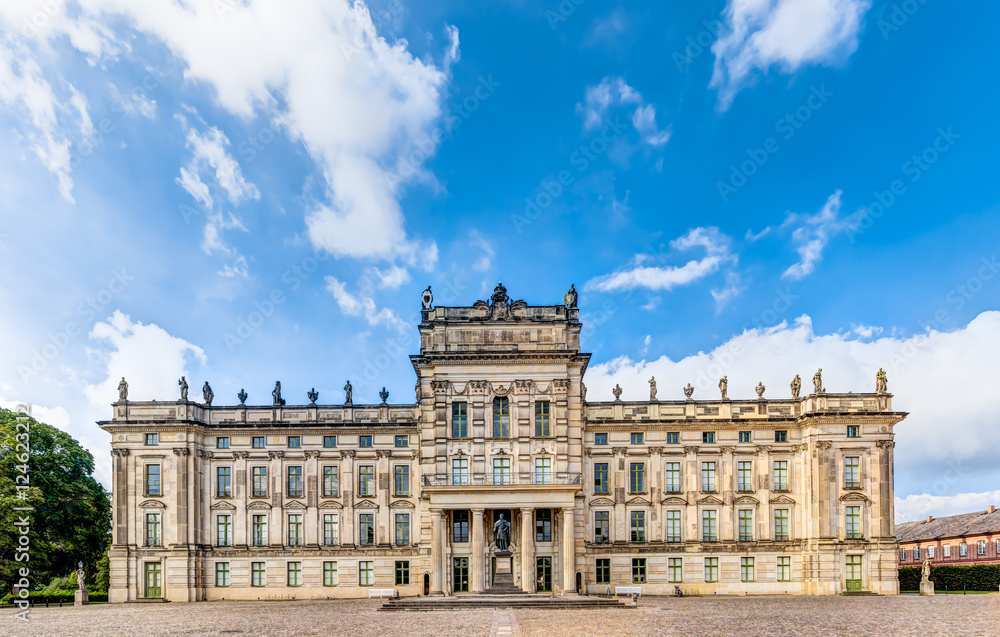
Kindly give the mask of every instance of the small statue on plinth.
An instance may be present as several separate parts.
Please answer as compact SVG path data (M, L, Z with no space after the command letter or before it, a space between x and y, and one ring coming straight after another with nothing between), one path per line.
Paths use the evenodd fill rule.
M85 575L83 567L83 562L79 560L77 573L78 589L75 593L74 598L74 605L79 606L89 604L89 593L85 583Z
M353 389L349 379L344 386L345 396L345 405L352 405L352 399Z
M128 384L123 375L118 387L119 395L119 401L127 401L128 393Z
M727 390L728 386L728 378L729 377L725 376L719 380L719 387L721 394L721 400L728 400Z
M654 375L649 381L650 389L650 401L654 403L657 399L657 384Z
M500 514L498 519L494 526L494 530L495 544L497 548L497 552L506 552L509 550L510 536L510 523L505 519L503 514Z
M205 405L210 407L214 399L214 393L209 384L207 380L203 386L203 397Z
M876 376L876 393L887 393L887 375L881 367Z
M188 393L189 387L185 376L183 376L179 379L178 384L180 388L180 401L184 402L188 401Z
M925 559L921 569L920 594L922 596L931 596L935 595L934 586L933 582L931 582L929 578L931 573L931 559Z
M801 388L801 380L800 375L796 374L791 383L791 390L793 399L798 399L800 394Z

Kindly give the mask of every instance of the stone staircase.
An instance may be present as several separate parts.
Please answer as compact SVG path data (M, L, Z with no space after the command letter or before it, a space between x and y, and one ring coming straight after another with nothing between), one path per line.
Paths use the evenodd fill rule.
M512 593L472 595L452 597L419 597L397 598L387 600L378 610L383 611L425 611L497 608L515 609L524 608L573 609L610 607L623 608L623 603L614 598L581 596L561 597L544 594L529 594L518 592Z

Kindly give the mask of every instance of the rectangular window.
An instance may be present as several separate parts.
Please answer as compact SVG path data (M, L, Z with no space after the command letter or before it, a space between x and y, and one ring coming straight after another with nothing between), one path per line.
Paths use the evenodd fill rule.
M300 514L290 514L288 517L288 546L302 546L304 542L303 539L303 516Z
M671 583L679 583L683 582L683 558L668 558L668 581Z
M363 435L359 437L359 447L364 448L369 448L373 446L373 441L371 435Z
M774 490L779 491L788 491L788 461L774 461Z
M535 484L551 484L551 458L535 458Z
M323 440L323 444L324 448L333 448L337 447L337 436L324 436ZM336 563L333 561L334 567L336 567Z
M507 485L511 484L510 457L493 458L493 485Z
M374 570L372 561L361 561L359 564L359 586L372 586L374 583Z
M679 493L681 490L680 479L681 477L680 462L665 462L664 485L664 493Z
M979 540L977 543L977 555L986 555L986 540Z
M739 541L744 542L748 542L753 541L753 511L749 509L742 509L738 511L738 521Z
M632 542L645 542L645 511L632 511L630 514L630 538Z
M594 490L595 494L608 494L608 463L595 463L594 468Z
M216 439L217 449L226 449L230 448L230 437L217 437Z
M702 520L703 524L702 533L702 539L706 542L713 542L717 541L717 511L713 510L704 510L702 513Z
M465 543L469 542L469 510L455 510L453 513L453 543Z
M160 464L147 464L145 467L145 495L150 496L161 496L161 487Z
M607 433L594 433L594 445L607 445Z
M359 514L359 544L367 546L374 545L375 543L375 535L374 514Z
M395 541L396 545L401 546L410 545L410 514L406 513L397 513L395 516Z
M370 465L360 465L359 469L358 496L371 496L375 494L374 466Z
M468 438L468 422L467 403L463 402L454 402L452 405L452 438Z
M232 546L232 516L227 514L225 515L217 515L217 546Z
M905 561L906 559L906 549L904 548L905 549L900 549L900 561Z
M632 558L632 583L646 583L646 558Z
M323 478L322 495L325 497L336 497L339 493L339 466L323 466Z
M996 554L999 558L1000 556L1000 539L997 539L996 542Z
M643 444L644 437L642 432L632 432L631 435L631 444Z
M712 461L713 462L702 462L702 491L707 492L716 492L716 462Z
M217 497L231 497L231 467L217 467Z
M670 542L681 542L681 510L669 510L665 512L665 527L664 531L665 537L665 541Z
M468 459L452 459L452 485L469 485L469 478Z
M919 562L920 558L920 548L918 547L914 547L913 552L914 560Z
M751 443L751 431L740 431L738 435L738 443Z
M159 513L147 513L145 517L146 525L146 537L145 546L161 546L161 518Z
M535 437L546 437L551 436L550 415L550 403L547 401L535 401Z
M551 532L552 526L552 518L551 509L535 509L536 542L548 542L552 541L552 536Z
M258 514L252 516L252 542L254 546L264 546L268 544L267 523L267 516L263 514Z
M961 542L959 546L960 551L959 552L960 557L966 557L968 554L967 542Z
M753 473L752 469L753 465L752 461L740 461L737 465L738 491L753 491Z
M395 561L395 586L404 586L410 584L410 578L409 561Z
M288 466L287 481L287 495L290 497L301 497L303 493L302 488L302 466Z
M845 527L847 539L859 539L862 537L861 532L861 515L859 506L847 506L845 514Z
M846 429L846 436L852 438L860 437L859 426L855 425L849 425Z
M666 444L679 444L679 432L668 432L666 435Z
M785 556L779 556L777 559L776 571L777 581L791 581L791 557Z
M860 457L846 457L844 466L845 486L847 488L860 488L861 484L860 477Z
M339 544L339 520L337 514L330 514L328 513L323 515L323 543L327 546L335 546Z
M399 448L408 447L409 439L408 435L396 435L395 438L395 447Z
M493 437L498 438L502 437L505 438L510 436L510 419L509 400L505 397L500 398L495 398L493 402Z
M146 433L145 436L145 445L150 446L154 446L158 445L158 433Z
M606 511L594 511L594 518L595 529L594 534L594 543L605 543L609 542L609 537L610 523L609 525L610 512Z
M774 438L776 442L787 442L787 430L776 430Z
M718 558L705 558L704 562L705 582L718 582Z
M289 436L287 439L287 446L290 448L301 448L301 436Z
M268 493L267 466L256 466L251 468L252 474L252 497L266 497Z
M715 432L703 432L703 443L715 443Z
M755 561L753 557L741 557L741 582L751 582L755 581Z
M266 444L266 438L263 436L253 436L252 439L252 448L261 449L265 448Z
M951 556L951 545L947 544L946 544L944 545L943 546L943 557L950 558ZM997 548L1000 549L1000 547Z
M296 587L301 585L301 562L288 562L287 567L287 585L291 587L295 586Z
M266 585L266 568L264 562L251 562L251 586L258 587L262 587Z
M395 495L398 497L408 497L410 494L410 469L409 465L396 465L394 468L394 479Z
M935 558L935 546L929 546L928 549L928 558L933 559Z
M630 493L645 493L645 486L644 463L630 463Z
M775 509L774 514L774 539L777 541L785 541L789 540L789 509Z
M339 582L338 577L338 563L335 561L323 561L323 586L337 586Z
M216 577L215 585L218 587L225 587L230 585L230 567L229 563L216 563L215 573Z
M610 569L610 559L604 558L600 558L596 560L596 583L601 584L610 584L611 580Z

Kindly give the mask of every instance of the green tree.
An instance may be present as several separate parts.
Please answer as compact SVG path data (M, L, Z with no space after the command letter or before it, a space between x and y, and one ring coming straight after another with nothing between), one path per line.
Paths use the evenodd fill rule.
M27 470L29 489L17 490L22 472L24 448L18 446L17 434L25 431L17 427L17 414L0 408L0 556L0 591L7 593L19 578L19 568L30 568L29 579L33 590L42 589L56 577L74 576L78 561L84 561L87 583L93 582L102 558L106 559L110 541L111 513L110 495L93 476L94 457L66 432L28 417L29 443ZM19 527L13 525L24 518L28 519L29 561L21 562L14 560L20 537ZM32 512L15 511L15 508L32 507Z

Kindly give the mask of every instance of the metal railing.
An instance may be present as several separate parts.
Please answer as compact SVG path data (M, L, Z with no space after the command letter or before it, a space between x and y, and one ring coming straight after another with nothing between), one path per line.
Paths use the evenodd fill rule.
M446 473L426 474L422 476L424 486L497 486L520 485L542 485L546 484L561 485L582 485L582 474L578 472L498 472L487 473L462 473L458 472Z

